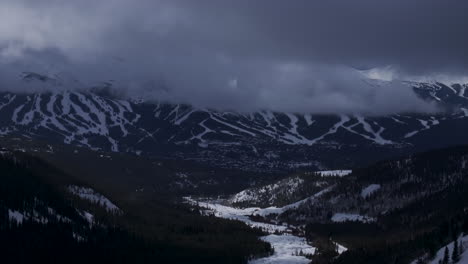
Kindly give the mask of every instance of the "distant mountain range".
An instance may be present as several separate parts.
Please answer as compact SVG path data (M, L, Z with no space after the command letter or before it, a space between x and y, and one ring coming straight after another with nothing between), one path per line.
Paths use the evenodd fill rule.
M1 92L0 97L0 134L44 140L56 143L63 143L115 152L129 152L138 155L151 155L170 158L194 160L212 165L258 171L283 171L303 168L316 169L352 167L405 153L452 145L468 143L468 137L464 134L468 129L468 84L455 84L403 82L420 97L437 103L445 112L436 114L403 114L374 117L355 115L318 115L261 111L250 113L242 113L195 108L189 105L154 102L132 99L125 100L112 95L108 91L112 84L108 83L96 88L83 91L76 90L27 94L23 93ZM52 77L30 72L21 74L23 81L40 83L53 86L59 85L60 81ZM386 85L381 81L375 81L374 85Z

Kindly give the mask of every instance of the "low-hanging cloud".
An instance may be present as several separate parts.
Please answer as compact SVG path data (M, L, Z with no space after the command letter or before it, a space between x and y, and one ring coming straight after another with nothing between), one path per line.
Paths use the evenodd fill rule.
M417 97L409 87L401 85L397 81L379 85L367 82L362 74L353 68L366 68L393 65L399 72L393 79L403 76L462 76L468 68L468 55L464 51L468 43L468 37L463 33L468 24L464 11L468 5L462 1L407 1L399 0L383 3L369 0L345 1L283 1L271 0L251 1L203 0L199 1L179 0L141 0L137 1L115 0L92 1L26 0L3 0L0 5L0 85L7 89L20 89L20 84L15 81L21 71L35 71L63 78L65 85L56 89L90 86L99 82L113 80L115 88L128 95L194 104L199 107L209 107L247 111L262 109L296 112L382 114L415 111L430 111L434 108Z

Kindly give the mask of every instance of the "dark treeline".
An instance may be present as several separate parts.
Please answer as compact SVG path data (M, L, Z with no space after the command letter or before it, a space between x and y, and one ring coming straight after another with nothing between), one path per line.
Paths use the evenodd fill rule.
M377 216L377 221L373 223L346 222L342 223L311 223L306 226L306 235L309 240L324 241L339 241L349 247L348 251L336 258L321 259L321 263L352 264L391 263L408 263L422 256L427 260L433 259L437 250L456 239L459 234L468 232L468 147L457 147L419 154L401 160L381 162L368 168L356 170L348 181L346 185L340 186L345 192L351 189L361 190L363 185L358 182L375 182L381 184L383 189L369 197L356 201L360 203L367 203L368 208L365 212L373 212L372 206L382 206L387 202L387 207L391 207L392 203L401 205ZM376 199L380 199L381 203L375 204ZM327 248L323 245L325 253Z
M0 156L0 263L246 263L250 257L268 255L271 251L270 245L257 239L263 233L259 230L252 230L242 223L228 221L211 217L205 217L185 206L177 206L168 201L146 201L134 204L119 204L124 213L120 215L107 212L101 207L73 196L66 191L67 184L77 184L75 180L38 159L24 154L17 153ZM84 216L85 212L94 215L93 223L88 222Z

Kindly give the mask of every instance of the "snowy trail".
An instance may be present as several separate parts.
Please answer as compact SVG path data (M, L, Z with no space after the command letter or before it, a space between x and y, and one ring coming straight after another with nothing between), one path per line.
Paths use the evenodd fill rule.
M270 234L261 238L262 240L271 244L275 251L275 253L268 257L256 259L249 262L251 264L303 264L310 263L311 260L303 256L296 255L300 252L304 254L314 254L316 249L308 244L304 238L290 234L291 228L285 225L263 223L254 221L249 218L250 215L265 215L271 213L277 213L284 208L250 208L240 209L219 204L215 202L199 202L189 197L184 198L188 203L199 206L206 209L206 212L213 213L217 217L241 221L252 227L260 228Z

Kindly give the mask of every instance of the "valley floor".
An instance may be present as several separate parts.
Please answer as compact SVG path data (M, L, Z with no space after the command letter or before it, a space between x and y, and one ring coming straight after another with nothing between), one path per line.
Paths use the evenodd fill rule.
M197 201L191 198L187 197L185 199L191 204L196 205L203 209L205 214L213 214L217 217L241 221L252 227L259 228L270 234L261 238L261 239L271 244L274 249L274 254L268 257L253 260L248 263L253 264L303 264L310 263L311 260L301 255L304 254L313 255L316 249L307 243L305 238L292 234L297 227L291 226L284 224L276 224L257 222L249 218L250 215L261 215L273 209L271 208L250 208L240 209L220 204L218 201Z

